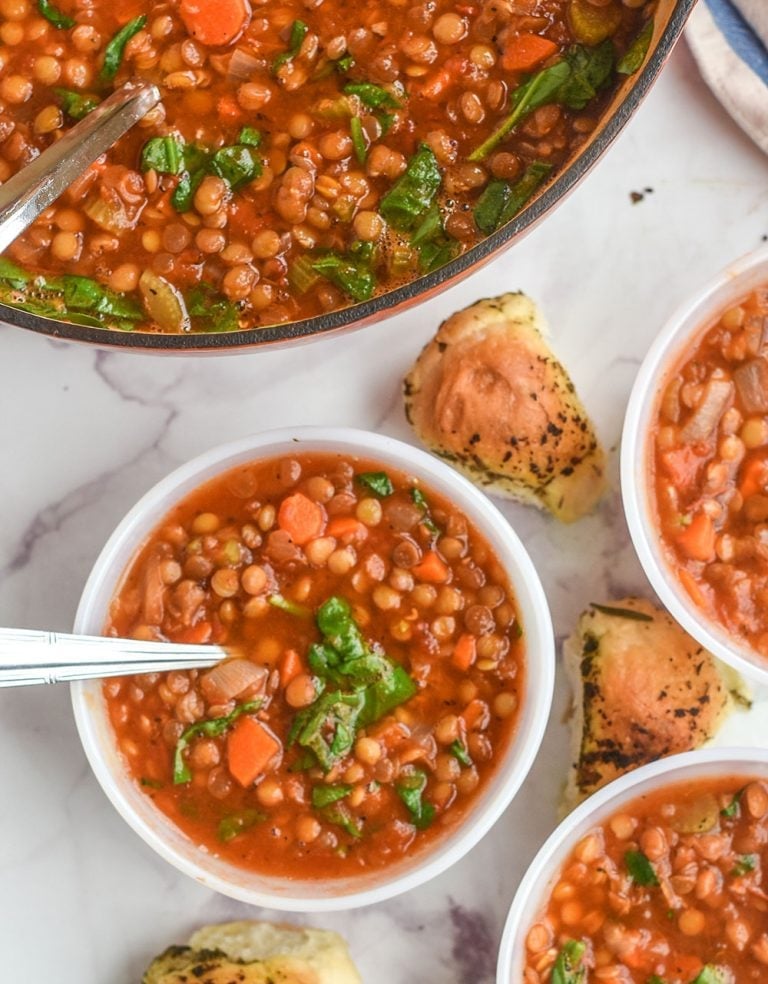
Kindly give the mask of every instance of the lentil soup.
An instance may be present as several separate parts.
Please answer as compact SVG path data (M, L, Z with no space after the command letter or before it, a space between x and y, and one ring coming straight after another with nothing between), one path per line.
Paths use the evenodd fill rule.
M544 909L529 930L525 942L524 984L584 984L588 981L615 984L733 984L765 980L768 975L768 901L763 882L768 856L768 785L759 778L733 776L687 781L639 796L588 832L574 848L557 875Z
M514 598L504 572L489 545L453 505L408 476L350 456L307 453L241 466L200 487L169 513L136 557L112 602L107 632L144 639L221 643L232 655L215 668L109 680L103 685L108 712L126 767L147 796L195 843L238 866L265 874L300 878L339 877L387 866L415 853L457 825L487 783L515 733L524 687L524 646Z
M768 658L768 348L765 341L768 324L768 288L763 286L729 307L706 329L673 370L658 405L651 434L652 489L658 527L668 563L699 610L760 656Z
M86 325L126 330L223 332L307 318L359 302L436 269L510 220L592 133L618 81L640 69L651 39L653 0L375 0L351 7L339 0L182 0L172 3L55 0L0 0L0 181L7 179L91 110L116 86L137 77L159 85L163 102L95 164L0 259L0 302Z

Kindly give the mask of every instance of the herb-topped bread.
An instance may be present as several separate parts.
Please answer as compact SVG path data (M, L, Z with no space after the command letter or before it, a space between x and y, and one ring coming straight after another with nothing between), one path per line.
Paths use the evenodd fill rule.
M565 666L573 687L572 764L563 805L567 811L602 786L626 772L661 757L697 748L714 736L739 697L740 678L700 646L666 613L646 600L630 597L604 605L592 605L581 615L574 631L562 646Z
M187 945L170 947L155 959L145 973L142 984L190 984L195 981L204 984L245 984L361 984L361 979L351 959L345 942L336 932L263 922L241 921L203 927L192 936Z
M497 298L482 300L448 318L422 352L404 381L406 414L417 435L431 449L488 491L547 509L560 520L568 523L591 511L605 490L605 457L593 427L567 373L546 342L544 320L534 303L522 293L508 293Z

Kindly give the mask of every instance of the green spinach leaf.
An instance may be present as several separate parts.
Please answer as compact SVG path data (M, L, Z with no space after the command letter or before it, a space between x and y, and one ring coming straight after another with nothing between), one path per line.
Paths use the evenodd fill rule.
M146 15L141 15L128 22L121 30L117 32L109 42L105 50L104 60L100 74L100 79L105 82L113 81L118 71L124 55L125 49L129 41L146 25L147 19Z
M435 807L423 799L427 783L427 774L421 769L414 767L406 767L401 774L399 779L395 786L396 791L406 807L410 815L411 822L420 830L426 829L431 823L435 815Z
M48 0L38 0L38 10L40 14L54 26L59 29L68 29L75 25L75 20L62 12Z

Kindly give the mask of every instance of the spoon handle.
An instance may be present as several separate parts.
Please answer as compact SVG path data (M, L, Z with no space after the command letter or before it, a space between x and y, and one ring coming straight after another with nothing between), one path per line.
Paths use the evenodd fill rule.
M143 642L132 640L0 627L0 688L69 681L209 666L215 664L227 654L218 646Z
M0 186L0 253L4 250L102 154L120 137L160 101L160 93L155 85L144 83L127 83L111 95L34 160Z

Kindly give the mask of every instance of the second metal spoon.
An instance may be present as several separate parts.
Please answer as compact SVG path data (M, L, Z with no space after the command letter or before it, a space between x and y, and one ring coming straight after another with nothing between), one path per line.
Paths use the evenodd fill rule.
M127 83L94 108L85 118L30 163L0 186L0 252L2 252L103 153L160 101L161 96L157 86L147 83Z

